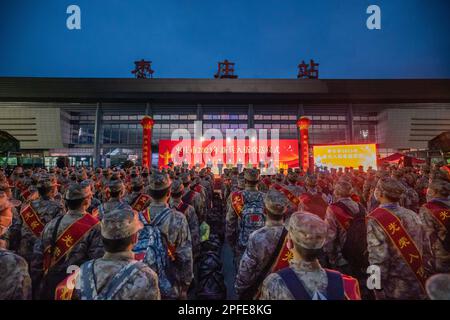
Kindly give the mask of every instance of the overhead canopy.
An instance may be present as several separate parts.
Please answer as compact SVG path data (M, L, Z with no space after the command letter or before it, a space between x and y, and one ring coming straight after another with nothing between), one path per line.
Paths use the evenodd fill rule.
M380 162L389 163L397 163L401 161L403 162L405 160L405 156L406 157L412 158L411 159L412 164L422 164L426 163L426 161L413 157L408 156L401 153L395 153L383 158L382 159L381 157Z
M0 155L1 153L14 152L19 152L20 148L20 142L13 136L7 132L5 131L0 130Z

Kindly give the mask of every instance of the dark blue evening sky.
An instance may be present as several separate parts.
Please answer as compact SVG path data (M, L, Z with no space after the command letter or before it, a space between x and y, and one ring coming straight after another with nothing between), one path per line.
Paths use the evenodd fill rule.
M235 62L239 78L295 78L298 64L302 59L319 61L320 78L450 78L450 0L254 0L49 0L0 0L0 76L67 77L132 77L133 61L143 58L152 60L156 78L211 78L217 69L217 61L227 58ZM71 3L81 7L81 30L67 30L66 25L66 9ZM381 30L368 30L366 26L367 8L371 3L381 7Z

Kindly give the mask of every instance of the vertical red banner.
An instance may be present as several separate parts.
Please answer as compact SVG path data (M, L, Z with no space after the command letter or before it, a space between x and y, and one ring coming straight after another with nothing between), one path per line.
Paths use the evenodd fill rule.
M149 168L150 168L151 164L151 158L152 156L151 151L152 131L154 123L154 120L149 116L143 116L145 117L141 120L141 124L143 128L143 135L142 156L142 166Z
M309 127L311 122L309 118L303 116L297 121L297 125L300 133L300 164L304 172L308 171L309 167Z

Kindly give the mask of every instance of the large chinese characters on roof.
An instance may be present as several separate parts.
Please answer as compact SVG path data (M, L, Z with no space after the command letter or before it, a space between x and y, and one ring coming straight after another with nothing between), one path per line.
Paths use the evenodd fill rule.
M189 140L180 142L175 140L161 140L159 144L159 159L158 163L159 167L167 167L172 163L182 165L184 163L190 167L196 165L202 167L209 165L215 169L219 164L225 167L240 165L244 167L251 166L266 169L271 166L275 168L299 167L298 156L298 141L293 139L277 140L276 143L271 140L263 140L251 141L250 139L232 140L223 139L221 140Z

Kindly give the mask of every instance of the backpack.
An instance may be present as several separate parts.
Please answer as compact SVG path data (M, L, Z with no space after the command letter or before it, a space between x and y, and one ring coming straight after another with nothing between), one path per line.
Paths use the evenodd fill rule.
M241 248L245 248L248 242L249 237L252 232L259 229L265 225L264 205L263 198L263 193L259 192L255 193L249 193L243 192L244 200L244 206L241 213L240 228L238 243Z
M345 295L344 284L342 276L339 272L332 270L325 269L327 276L328 284L327 288L326 297L321 294L316 295L312 298L305 288L302 281L298 277L295 272L289 267L277 271L277 273L281 278L285 284L287 288L291 293L295 300L345 300Z
M138 241L133 250L137 254L145 252L145 255L143 261L152 268L153 271L158 274L161 296L165 298L174 297L175 293L174 292L173 285L175 277L171 272L171 263L168 254L168 242L164 234L160 231L159 226L169 215L171 212L171 208L166 208L149 223L140 215L140 218L144 225L144 228L139 232Z
M350 224L346 232L346 239L342 249L342 254L352 268L356 271L362 271L364 272L369 265L368 261L367 242L366 211L362 205L358 204L359 208L359 212L355 215L351 211L346 205L341 202L338 202L333 204L339 207L352 217Z
M120 291L130 278L134 276L139 270L140 263L136 261L133 261L123 267L116 273L102 290L98 292L96 277L94 271L95 260L91 260L81 265L80 286L81 300L113 300L118 292Z

